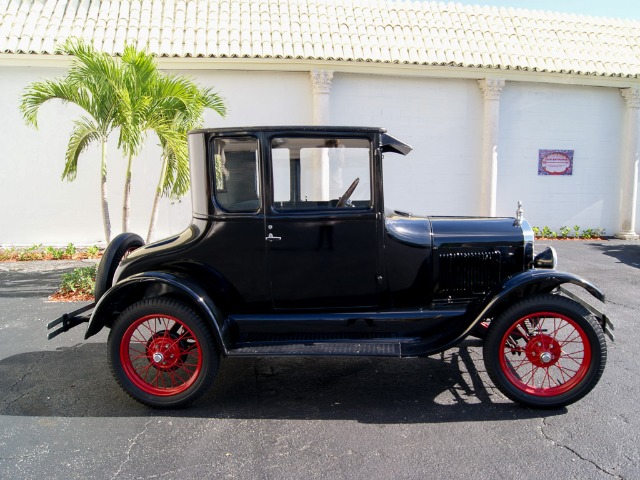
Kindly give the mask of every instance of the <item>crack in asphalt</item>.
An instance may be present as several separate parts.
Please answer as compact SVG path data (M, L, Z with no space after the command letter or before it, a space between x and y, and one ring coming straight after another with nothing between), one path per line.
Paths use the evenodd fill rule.
M204 463L202 464L194 464L187 467L177 469L161 473L162 474L151 475L145 478L151 479L158 478L163 478L168 476L175 479L178 475L176 474L183 474L186 472L196 471L201 473L202 472L201 468L208 468L212 465Z
M625 308L632 310L634 310L638 308L637 306L631 306L623 303L619 303L608 299L607 302L607 304L611 304Z
M19 385L32 373L34 369L38 364L38 362L32 362L29 366L26 372L16 381L7 388L11 393ZM13 404L17 402L21 399L28 395L28 392L18 395L17 397L6 403L0 412L0 414L4 414L10 409ZM40 358L44 358L45 354L43 353L37 356Z
M562 444L558 442L545 432L545 427L547 427L547 418L543 416L542 420L542 424L540 428L541 436L555 446L557 446L570 452L582 461L586 462L594 466L598 470L614 478L621 480L626 480L621 476L610 472L596 463L596 462L587 458L583 456L577 451L567 445Z
M47 445L42 445L43 449L42 451L37 451L30 453L19 455L14 455L16 456L11 455L6 457L0 457L0 462L5 461L16 462L14 463L19 464L25 461L40 458L41 456L50 454L51 452Z
M133 448L137 443L138 439L145 434L149 426L155 419L149 419L145 424L143 429L130 441L128 446L126 450L126 455L124 460L122 461L114 475L110 478L112 480L118 477L124 468L127 463L131 460L131 452Z

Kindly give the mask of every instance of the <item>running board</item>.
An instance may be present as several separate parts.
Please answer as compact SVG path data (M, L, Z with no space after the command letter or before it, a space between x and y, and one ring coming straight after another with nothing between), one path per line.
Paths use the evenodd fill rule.
M313 342L266 344L258 345L245 345L228 350L228 356L367 356L390 357L401 357L401 342L348 342L342 341L340 342Z

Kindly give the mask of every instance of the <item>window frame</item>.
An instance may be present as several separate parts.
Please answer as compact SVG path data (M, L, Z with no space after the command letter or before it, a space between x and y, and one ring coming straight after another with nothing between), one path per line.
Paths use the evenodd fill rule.
M263 212L265 195L265 187L263 179L264 166L262 159L263 157L261 149L261 136L256 134L244 133L235 135L216 135L209 138L209 145L208 149L210 153L208 158L210 173L211 171L209 183L211 190L209 196L213 205L215 210L226 215L243 216L253 216ZM223 189L218 190L217 186L218 178L218 174L216 163L217 149L219 142L229 140L250 140L254 142L255 146L255 153L256 157L255 162L256 169L255 174L255 181L258 198L258 208L249 210L235 210L229 209L219 198L218 193L228 193L228 186L227 179L223 178Z
M375 210L377 194L375 168L375 141L371 136L360 133L350 134L342 132L335 134L328 132L298 132L294 133L284 132L278 132L266 137L264 141L264 147L269 160L269 171L270 193L268 200L270 212L279 215L312 215L322 213L323 216L339 215L371 212ZM291 140L298 139L323 140L364 140L368 146L368 169L369 195L368 204L364 206L357 205L338 207L334 206L284 209L278 206L275 196L276 187L274 174L273 141L279 138ZM301 175L298 175L298 183L301 183ZM345 185L345 191L350 185ZM288 184L291 192L291 183Z

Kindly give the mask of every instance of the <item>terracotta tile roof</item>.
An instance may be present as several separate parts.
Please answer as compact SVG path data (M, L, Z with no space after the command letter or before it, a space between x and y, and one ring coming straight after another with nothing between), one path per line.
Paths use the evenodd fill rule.
M509 8L486 7L421 1L361 0L160 0L98 1L94 0L0 0L0 53L53 54L58 43L70 36L92 39L97 47L114 54L121 53L126 42L148 47L156 55L168 57L201 57L278 58L491 68L640 78L640 22Z

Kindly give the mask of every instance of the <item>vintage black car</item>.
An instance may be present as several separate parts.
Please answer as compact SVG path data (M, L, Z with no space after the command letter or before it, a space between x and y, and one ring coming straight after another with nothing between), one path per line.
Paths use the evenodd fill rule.
M427 217L386 209L383 200L383 154L408 154L412 148L378 128L310 127L219 128L194 131L188 135L191 165L193 220L187 231L146 246L137 234L123 233L110 243L99 266L95 292L96 303L51 322L51 337L89 320L85 339L109 327L108 358L112 372L122 388L136 400L154 407L175 407L189 403L205 392L213 383L222 356L348 356L403 357L428 356L453 347L472 333L484 338L484 361L490 378L507 397L528 406L546 408L565 406L583 397L596 385L605 367L607 349L604 334L612 329L607 317L562 286L574 283L602 302L605 294L587 280L555 269L556 257L552 247L535 255L533 231L519 210L515 218Z

